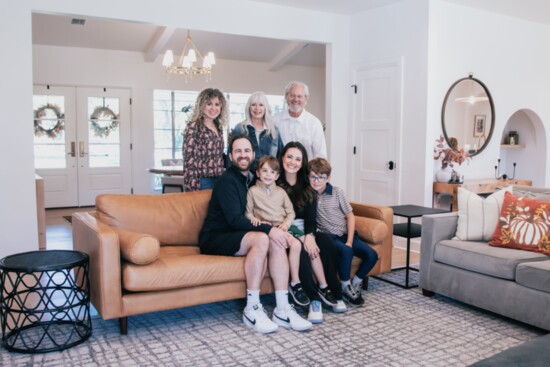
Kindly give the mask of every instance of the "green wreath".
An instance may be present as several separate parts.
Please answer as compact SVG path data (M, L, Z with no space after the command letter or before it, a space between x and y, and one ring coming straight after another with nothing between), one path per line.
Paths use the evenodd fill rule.
M90 117L91 123L91 128L95 136L102 138L108 137L110 133L118 127L119 123L118 118L119 116L112 111L108 106L104 107L100 107L95 108L95 109ZM104 126L99 125L99 121L110 121L110 123Z
M64 115L58 106L54 104L47 104L40 107L34 111L34 130L35 136L40 137L44 135L48 136L50 138L55 139L64 129ZM42 124L44 120L51 121L53 126L49 128L45 128ZM55 116L55 118L53 117L52 112Z

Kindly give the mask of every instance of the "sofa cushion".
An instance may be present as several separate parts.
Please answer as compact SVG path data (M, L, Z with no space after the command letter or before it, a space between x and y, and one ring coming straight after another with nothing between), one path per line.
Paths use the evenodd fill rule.
M158 258L160 251L160 244L157 238L146 234L129 231L121 229L115 229L119 237L119 242L122 258L135 264L142 265L150 264Z
M512 248L538 252L550 255L550 203L522 197L515 196L510 193L506 193L498 225L494 232L493 239L488 243L493 246Z
M515 196L519 196L529 198L533 198L542 201L550 202L550 188L543 188L521 185L513 185L513 189L512 192Z
M458 221L457 226L456 239L470 241L488 241L492 239L494 231L497 225L499 216L504 199L505 192L512 191L511 185L492 194L485 199L474 193L460 187L458 189L458 193L457 197L458 203Z
M462 241L456 240L443 240L436 244L434 252L434 259L435 261L467 270L505 279L514 280L517 265L527 261L537 261L546 260L548 256L532 252L514 250L505 248L491 247L485 242Z
M205 219L212 190L204 190L195 192L155 195L128 195L104 194L96 196L96 209L99 219L111 227L120 228L136 232L149 234L159 239L161 244L174 245L197 245L199 232Z
M526 287L550 293L550 258L546 261L526 262L518 265L516 272L516 282Z
M360 238L366 242L373 244L381 243L386 237L388 233L388 228L385 222L377 219L356 216L356 229Z
M198 247L184 246L162 246L160 252L159 259L148 265L141 266L130 263L122 263L122 287L128 291L154 291L199 286L245 280L244 269L244 257L234 257L207 255L201 255Z

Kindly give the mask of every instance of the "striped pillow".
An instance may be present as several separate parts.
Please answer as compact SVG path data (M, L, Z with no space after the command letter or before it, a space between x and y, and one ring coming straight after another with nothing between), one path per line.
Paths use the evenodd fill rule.
M458 216L457 231L454 239L472 241L490 241L497 226L501 210L504 200L505 192L512 192L512 185L497 191L486 198L485 199L474 193L460 187L458 189Z

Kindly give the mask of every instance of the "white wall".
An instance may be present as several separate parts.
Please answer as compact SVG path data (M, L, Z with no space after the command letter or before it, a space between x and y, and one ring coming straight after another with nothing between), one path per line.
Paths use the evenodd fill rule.
M426 174L426 153L424 149L427 143L426 124L427 59L428 55L428 0L403 0L403 1L353 16L351 30L351 67L391 58L399 58L403 59L401 142L401 156L396 161L400 178L399 191L399 203L418 204L423 204L424 188L428 181L431 183L432 177Z
M439 0L430 0L430 39L428 121L428 142L435 140L441 132L440 111L445 94L452 83L471 72L487 86L494 100L496 121L493 136L487 148L461 169L466 179L494 177L494 168L501 153L500 146L502 133L509 118L518 110L529 110L541 119L543 128L536 132L544 135L543 141L548 142L550 114L550 67L550 48L545 46L550 44L550 26L529 22L498 14L461 6ZM534 179L537 186L548 186L549 182L548 176L547 147L541 155L531 157L531 161L538 161L537 169L531 165L518 166L516 178L525 179ZM511 174L511 162L504 170ZM536 169L540 173L534 174L532 169ZM434 148L432 143L427 150ZM528 151L510 154L523 154Z
M0 14L0 45L2 49L0 60L0 108L2 115L0 126L3 131L2 145L0 143L0 161L3 170L0 187L0 257L13 253L27 251L38 248L35 184L34 179L34 157L32 143L33 132L32 123L32 101L31 14L24 2L3 2Z
M204 77L195 77L186 84L182 76L166 74L161 64L162 57L158 57L155 63L144 62L142 53L48 46L33 46L33 72L35 84L65 85L76 86L121 87L131 88L132 96L133 185L135 194L152 193L153 177L146 169L154 165L153 154L154 145L153 136L153 89L201 90L207 87L214 87L224 91L238 93L251 93L259 89L269 94L284 94L284 87L288 81L300 79L309 85L311 94L307 109L321 119L325 118L325 69L288 65L276 72L270 72L268 64L235 61L219 59L215 67L212 80L207 83Z
M0 18L0 45L4 51L0 63L0 101L3 113L2 126L10 130L10 138L0 146L0 154L5 175L0 192L1 215L0 230L3 239L0 245L0 257L17 252L33 250L38 247L36 208L34 190L33 138L32 129L32 60L31 11L120 19L208 31L284 39L310 41L330 44L327 52L329 59L326 74L326 119L328 126L329 155L335 167L334 180L337 185L346 185L346 156L334 147L341 147L347 136L347 123L334 130L331 125L332 121L349 121L347 108L334 109L328 106L348 106L347 93L349 86L349 19L345 16L305 10L289 9L281 6L237 0L207 0L188 2L173 0L158 0L154 2L139 2L124 0L113 1L107 0L85 1L59 0L28 0L5 2Z

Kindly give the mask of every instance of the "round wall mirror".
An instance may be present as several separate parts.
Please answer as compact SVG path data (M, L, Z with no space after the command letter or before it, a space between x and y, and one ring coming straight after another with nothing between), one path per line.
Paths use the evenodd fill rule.
M477 155L486 147L490 140L493 133L495 117L493 100L487 87L479 80L471 76L457 80L449 89L444 101L441 113L443 134L449 146L458 149L463 149L468 152L473 156Z

